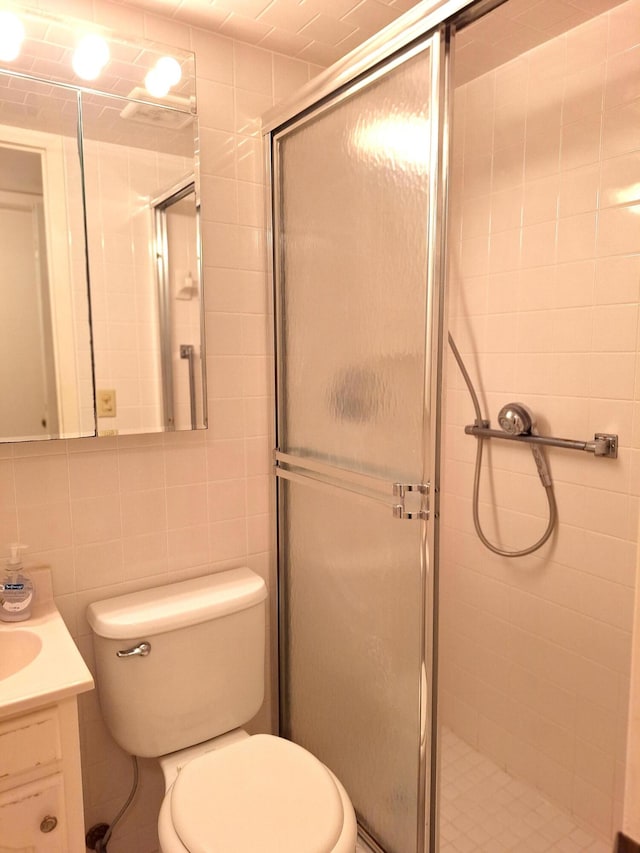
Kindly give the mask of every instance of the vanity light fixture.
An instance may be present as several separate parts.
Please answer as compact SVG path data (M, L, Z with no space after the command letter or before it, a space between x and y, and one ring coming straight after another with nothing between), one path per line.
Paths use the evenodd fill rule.
M89 34L82 37L77 46L72 59L72 67L79 78L86 80L93 80L97 78L109 59L110 54L108 45L104 38L96 34Z
M13 13L5 11L0 11L0 61L10 62L17 58L20 52L25 35L25 31L24 26L19 18Z
M182 73L180 65L178 61L172 57L166 56L159 59L156 64L147 74L145 78L145 86L149 94L157 98L161 98L167 95L170 89L178 83L182 77Z

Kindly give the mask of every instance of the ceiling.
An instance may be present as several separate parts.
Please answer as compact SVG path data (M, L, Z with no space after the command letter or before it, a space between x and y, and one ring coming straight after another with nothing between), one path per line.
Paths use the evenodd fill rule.
M332 64L408 10L418 4L418 0L117 0L123 5L134 6L178 20L323 66ZM460 80L488 70L539 44L576 26L622 2L622 0L510 0L497 11L458 35L456 60L460 65ZM423 0L425 7L438 6L444 0Z
M264 46L325 66L340 58L408 9L416 0L269 0L121 0L121 5L136 6ZM510 0L457 34L455 62L456 83L461 84L620 3L622 0ZM194 83L193 55L186 51L175 50L171 52L182 65L182 79L166 98L152 100L185 112L185 128L179 114L151 108L140 110L123 122L122 103L102 96L83 96L86 124L100 127L104 137L122 142L132 134L139 143L170 150L192 147L192 132L188 122ZM0 122L51 130L64 135L74 133L76 108L75 91L0 73ZM27 34L20 56L11 64L10 71L38 77L43 80L82 84L70 68L78 34L72 22L39 12L21 13ZM147 41L143 47L121 35L109 37L111 58L100 80L100 90L118 98L151 99L142 86L146 72L166 48ZM174 126L165 126L164 115L180 119ZM424 0L425 9L438 4L438 0Z
M217 31L224 35L324 66L330 65L418 3L414 0L206 0L120 0L121 5L134 6L179 20L200 27Z

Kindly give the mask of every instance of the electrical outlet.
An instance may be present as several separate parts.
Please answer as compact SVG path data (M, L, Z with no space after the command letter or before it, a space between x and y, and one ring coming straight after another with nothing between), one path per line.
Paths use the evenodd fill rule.
M97 413L98 417L108 418L109 417L116 417L116 393L115 389L99 389L97 392Z

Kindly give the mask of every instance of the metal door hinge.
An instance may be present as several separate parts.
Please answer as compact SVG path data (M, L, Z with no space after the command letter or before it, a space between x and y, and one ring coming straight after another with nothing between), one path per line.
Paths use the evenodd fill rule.
M393 506L393 514L394 518L411 520L415 519L424 520L429 518L429 496L430 484L413 484L393 483L393 496L399 499L399 502ZM415 502L416 508L408 509L406 503L407 493L415 493L417 499Z

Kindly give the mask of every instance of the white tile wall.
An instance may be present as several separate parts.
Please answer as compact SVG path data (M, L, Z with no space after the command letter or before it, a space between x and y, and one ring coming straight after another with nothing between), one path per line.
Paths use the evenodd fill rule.
M237 565L248 565L271 582L271 522L268 514L271 405L270 305L267 294L264 247L262 153L257 120L263 110L310 78L317 69L303 61L290 59L140 11L104 2L56 2L46 4L51 13L86 16L133 37L153 38L196 51L201 138L206 324L211 341L213 329L235 329L207 357L210 429L205 432L0 445L0 542L23 541L29 544L31 559L51 563L56 601L87 660L92 661L91 641L84 614L88 602L138 588ZM130 763L106 733L94 692L81 701L81 731L87 824L112 820L127 795L131 779ZM156 823L162 788L161 777L152 762L143 762L141 791L129 815L118 828L109 847L115 853L149 853L157 848ZM268 730L271 723L271 697L268 683L266 703L254 726Z
M547 451L559 508L559 526L551 541L531 557L515 560L497 557L482 547L473 529L470 506L476 440L463 434L463 425L474 420L470 399L453 359L447 367L442 568L442 672L444 720L457 734L607 836L620 826L637 544L639 428L638 301L640 297L640 181L637 124L640 71L639 2L633 0L457 88L455 99L450 327L493 423L502 404L520 399L537 414L540 432L585 439L600 431L620 434L620 454L616 462L559 450ZM547 508L531 455L525 447L493 443L486 448L479 513L488 537L513 550L534 542L545 528Z
M193 171L193 162L179 155L155 154L144 149L94 140L95 128L89 123L84 149L86 182L89 189L87 201L92 310L93 347L97 389L113 389L116 394L116 418L98 418L98 432L115 430L126 433L157 431L163 424L160 351L158 340L159 309L156 288L149 284L155 282L155 269L152 251L153 223L147 201L179 182ZM180 395L180 385L176 383L176 422L181 429L188 423L189 404ZM186 303L177 302L177 310L184 309ZM188 343L192 338L185 335L181 342ZM186 271L187 261L180 264Z

